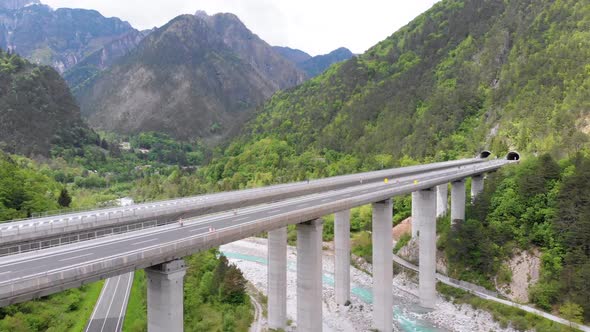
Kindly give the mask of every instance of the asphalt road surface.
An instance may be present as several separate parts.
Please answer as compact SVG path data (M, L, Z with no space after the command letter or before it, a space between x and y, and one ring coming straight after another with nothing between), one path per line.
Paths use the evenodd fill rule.
M85 332L121 332L132 284L134 273L132 272L107 279L104 285L91 317L85 329Z

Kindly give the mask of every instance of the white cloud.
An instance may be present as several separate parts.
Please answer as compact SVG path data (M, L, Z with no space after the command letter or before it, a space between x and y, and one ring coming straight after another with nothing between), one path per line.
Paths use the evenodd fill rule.
M130 22L135 28L144 29L161 26L180 14L192 14L199 10L204 10L211 14L219 12L230 12L236 14L252 31L271 44L301 49L313 55L323 54L342 46L347 47L356 53L361 53L393 33L439 0L366 0L362 1L338 0L165 0L40 0L54 8L66 7L94 9L109 17L114 16Z

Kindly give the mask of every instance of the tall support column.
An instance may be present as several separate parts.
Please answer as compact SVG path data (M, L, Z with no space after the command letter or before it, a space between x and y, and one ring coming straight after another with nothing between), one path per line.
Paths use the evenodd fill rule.
M300 331L322 331L322 238L323 220L318 219L297 225L297 329Z
M458 181L452 182L451 187L451 223L452 225L458 222L462 222L465 218L465 203L466 198L465 187L465 180L463 179Z
M473 202L478 195L484 190L484 176L485 175L481 174L472 177L471 192L471 201Z
M268 287L268 327L274 329L285 329L287 321L286 311L287 309L287 228L285 227L268 232L268 246L267 250L268 258L268 273L267 277Z
M418 193L417 204L418 202L418 215L417 217L420 221L421 226L419 240L419 295L421 307L429 308L434 308L436 300L435 278L436 268L436 194L434 189L423 190Z
M335 213L334 227L335 229L334 236L335 234L335 296L336 304L341 305L346 305L350 299L350 210L346 210Z
M417 197L417 192L412 192L412 201L411 205L412 209L412 223L411 227L412 231L412 238L414 238L418 236L419 230L419 222L416 217L417 213L417 205L416 201Z
M387 200L373 204L372 223L373 265L373 326L379 331L384 332L388 332L392 331L393 321L393 315L392 308L393 304L392 287L393 270L392 219L393 206L391 198Z
M148 307L147 311L148 317L148 330L151 332L183 332L183 281L186 271L185 263L182 259L161 264L145 269L148 281L148 297L147 295Z
M448 184L444 184L437 186L437 190L436 212L436 217L438 218L446 214L447 213L448 205Z

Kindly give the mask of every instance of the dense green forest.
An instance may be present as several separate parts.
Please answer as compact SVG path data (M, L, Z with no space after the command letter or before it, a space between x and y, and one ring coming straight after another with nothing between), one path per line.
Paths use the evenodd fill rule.
M236 331L247 331L253 318L249 297L246 293L246 281L241 272L235 265L229 264L227 259L216 250L214 249L185 258L188 268L184 286L184 331L221 331L225 332ZM131 295L130 302L123 330L131 332L147 331L147 291L144 271L139 271L136 275Z
M441 237L438 242L439 249L444 249L449 260L451 275L463 280L471 280L493 289L493 276L502 276L502 263L517 250L531 250L538 247L542 253L541 280L529 290L532 302L540 308L549 311L565 305L582 306L585 321L590 321L590 227L590 158L580 155L557 162L549 155L526 160L521 166L507 168L489 176L484 191L468 209L465 222L450 228L448 218L439 227Z
M56 71L50 67L34 65L17 55L8 53L0 50L0 149L7 152L28 155L37 155L48 156L52 146L78 147L95 142L97 136L81 119L79 108L66 83Z

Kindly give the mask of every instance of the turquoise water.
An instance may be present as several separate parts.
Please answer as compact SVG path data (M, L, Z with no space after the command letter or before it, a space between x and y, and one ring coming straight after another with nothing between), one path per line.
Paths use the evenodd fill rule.
M400 297L394 297L394 303L398 303L394 307L394 319L401 330L407 332L445 332L446 330L434 327L430 322L426 321L412 319L403 314L404 311L422 313L420 307ZM372 290L358 285L351 285L351 293L357 297L362 301L369 304L373 302L372 294ZM246 261L255 262L260 264L267 265L267 259L260 257L229 252L222 251L222 254L229 258L238 259ZM334 279L332 275L328 274L323 274L323 283L334 286ZM288 262L288 269L291 271L296 271L296 266L292 262Z

